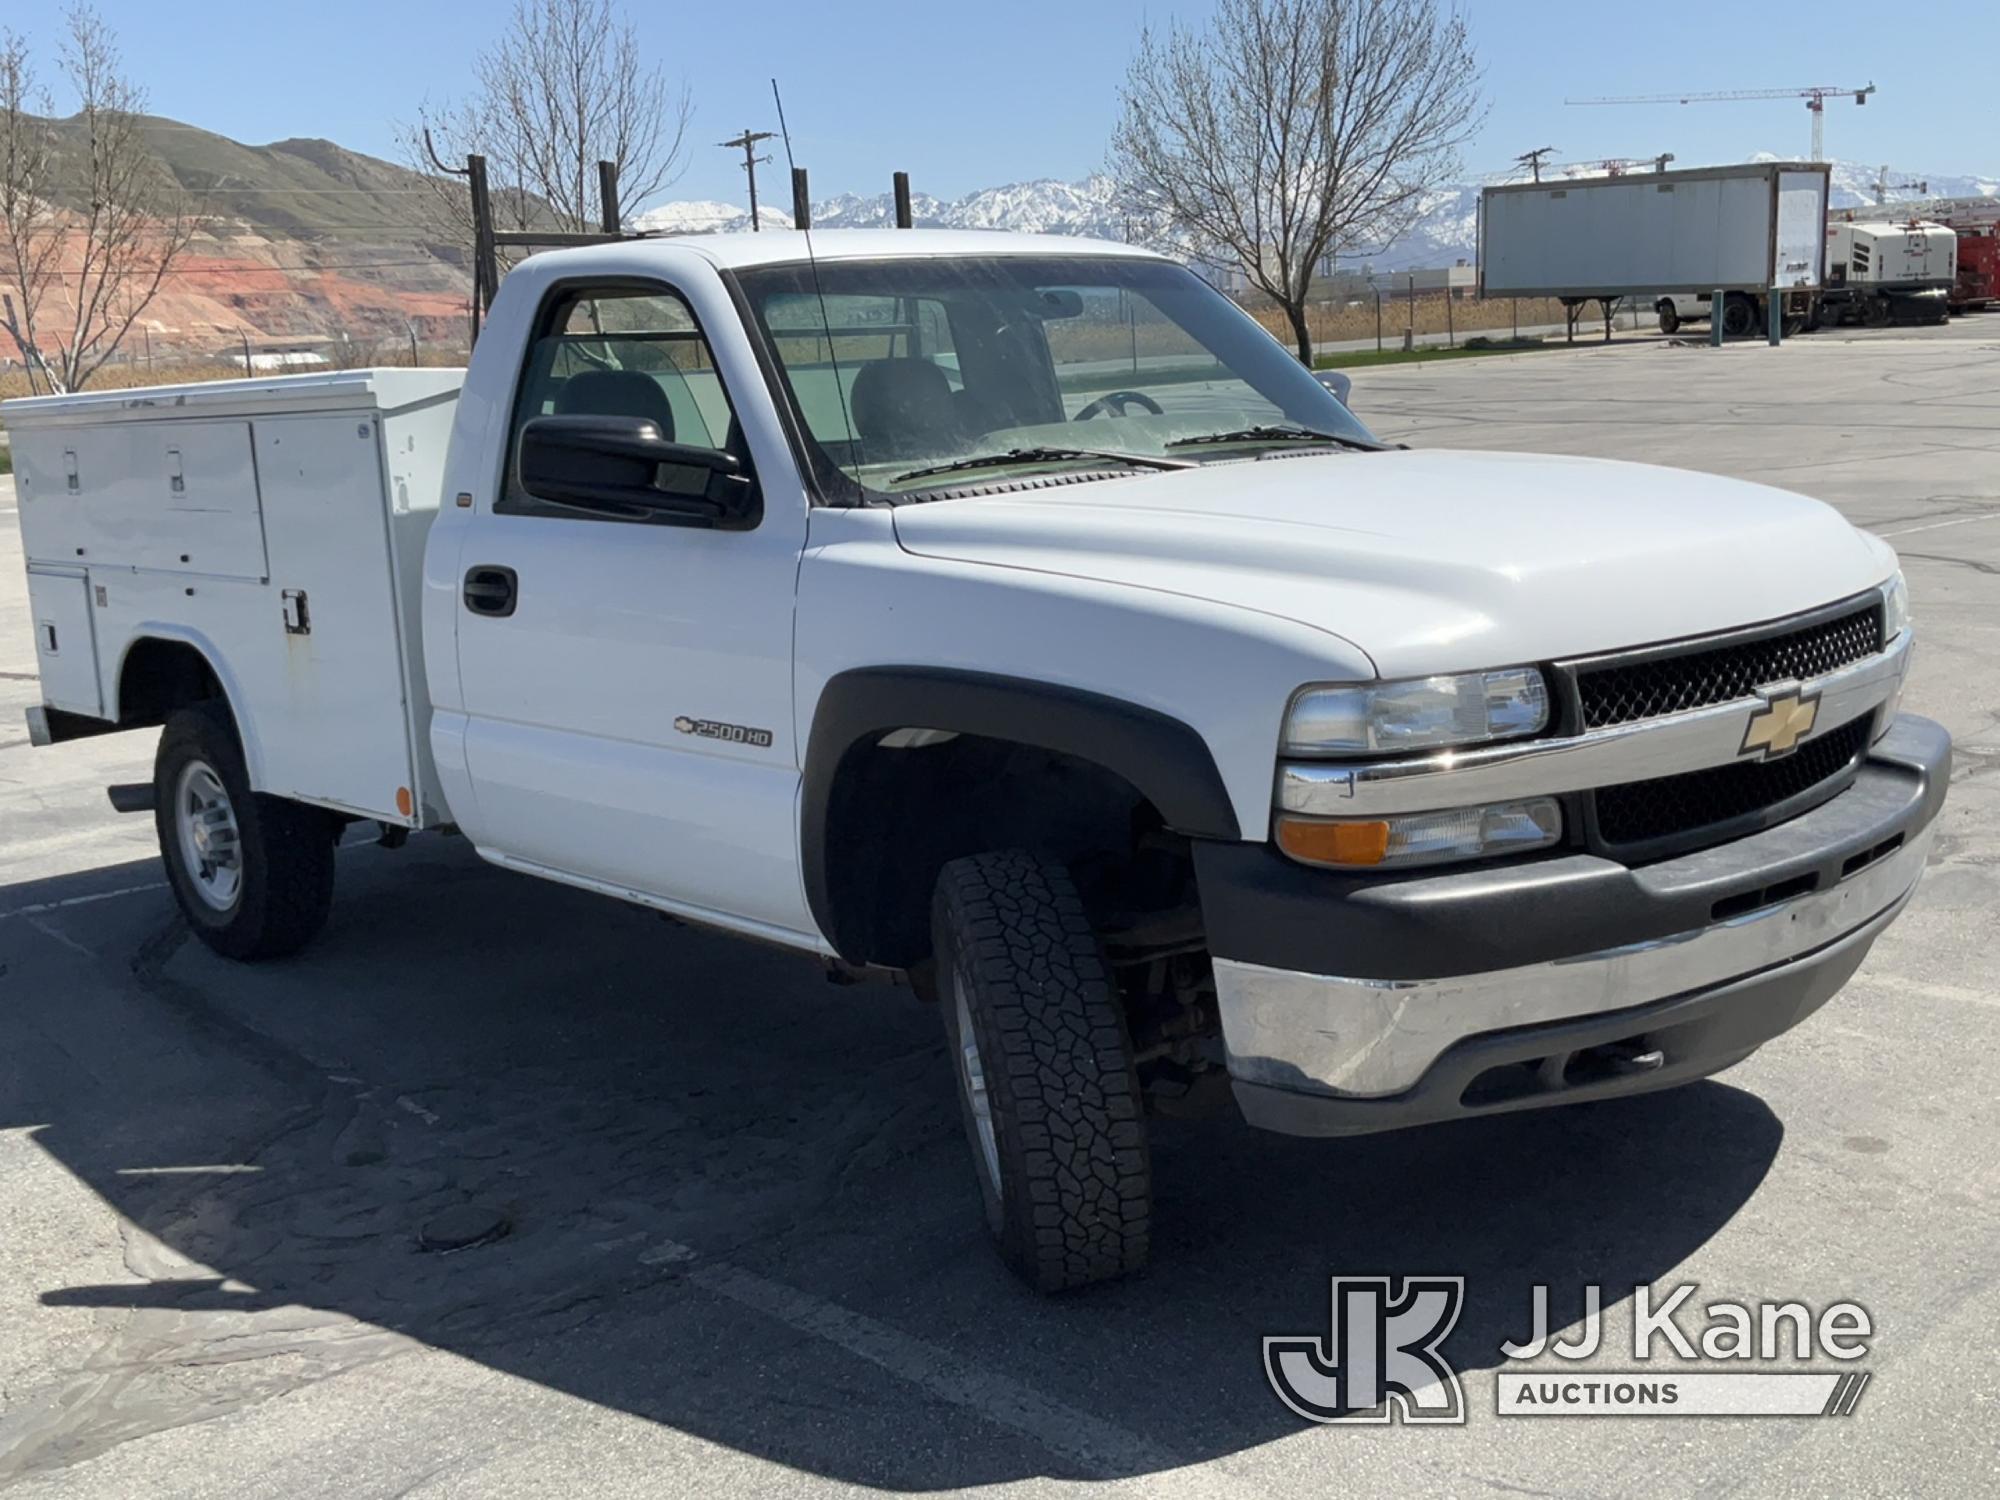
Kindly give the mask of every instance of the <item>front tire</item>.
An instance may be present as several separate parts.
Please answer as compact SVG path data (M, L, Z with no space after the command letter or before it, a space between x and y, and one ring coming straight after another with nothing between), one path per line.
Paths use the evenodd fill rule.
M1656 307L1660 332L1665 335L1674 335L1680 326L1680 319L1675 305L1670 301L1662 299Z
M1151 1205L1150 1163L1141 1096L1126 1023L1106 960L1067 870L1059 862L1024 850L973 855L946 864L936 887L931 918L939 995L961 1106L991 1233L1005 1261L1022 1279L1043 1292L1060 1291L1138 1271L1148 1257Z
M191 930L219 955L247 961L286 956L304 947L325 924L333 892L335 820L320 809L252 791L234 726L225 708L209 702L176 712L167 720L155 759L155 823L170 885Z

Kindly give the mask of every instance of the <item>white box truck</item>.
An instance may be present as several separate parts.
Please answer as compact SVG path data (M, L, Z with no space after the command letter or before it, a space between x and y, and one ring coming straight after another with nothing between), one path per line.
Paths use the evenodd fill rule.
M1620 299L1637 298L1654 307L1679 295L1705 299L1724 291L1723 329L1736 336L1761 328L1772 289L1788 293L1788 315L1807 316L1806 292L1823 284L1829 168L1822 164L1772 162L1598 178L1576 178L1487 187L1482 194L1478 235L1481 296L1556 297L1572 308L1592 300L1613 308Z
M1660 1089L1728 1068L1829 1000L1916 891L1948 780L1944 730L1897 710L1913 636L1894 552L1811 498L1669 468L1387 447L1248 316L1181 266L1124 246L994 234L857 231L624 242L531 257L506 277L467 372L356 372L9 402L43 699L28 715L38 744L142 726L160 730L153 780L113 799L154 816L170 886L192 932L233 959L298 952L328 920L341 829L458 829L486 860L790 948L850 975L901 976L939 1008L987 1223L1008 1263L1044 1290L1113 1277L1145 1262L1153 1213L1146 1114L1219 1099L1265 1129L1324 1136L1368 1132ZM1138 374L1118 351L1136 306L1153 352Z

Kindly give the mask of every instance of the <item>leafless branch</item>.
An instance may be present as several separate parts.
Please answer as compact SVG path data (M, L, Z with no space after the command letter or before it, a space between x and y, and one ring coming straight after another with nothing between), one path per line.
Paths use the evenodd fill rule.
M36 388L41 359L38 337L39 315L59 264L61 248L60 222L53 199L55 145L52 127L53 100L37 87L32 60L25 39L10 31L0 32L0 323L27 366L31 390Z
M1457 174L1460 150L1484 116L1479 73L1462 18L1431 0L1222 0L1207 27L1146 30L1127 74L1111 156L1128 212L1141 237L1208 265L1228 264L1286 311L1302 361L1311 362L1311 342L1304 311L1311 280L1334 253L1392 239L1419 219L1432 193Z
M122 73L115 36L93 9L78 3L67 14L59 67L75 97L76 112L57 126L45 95L35 95L26 47L10 33L0 47L0 234L0 251L21 292L20 308L5 304L4 325L11 339L54 389L80 390L115 353L201 227L201 214L185 193L161 170L141 131L146 96ZM28 113L30 99L41 108L39 117Z
M475 58L475 93L461 102L419 106L417 122L405 129L405 156L435 187L428 205L436 230L463 244L472 243L471 209L463 183L437 174L438 161L455 163L471 152L487 157L496 228L588 231L599 227L596 162L608 159L618 166L621 202L627 212L642 206L674 181L685 167L685 135L693 114L690 95L642 60L635 26L614 11L610 0L518 0L506 33Z

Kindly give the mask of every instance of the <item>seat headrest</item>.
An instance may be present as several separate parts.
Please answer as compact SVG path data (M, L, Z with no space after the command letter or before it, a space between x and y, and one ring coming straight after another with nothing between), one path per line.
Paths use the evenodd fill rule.
M675 440L675 422L671 404L659 382L638 371L590 370L571 375L558 389L553 403L555 415L597 415L634 417L653 421L667 441Z
M873 361L861 367L854 380L851 395L853 425L869 460L932 456L954 450L961 426L948 379L939 366L919 357L892 357Z

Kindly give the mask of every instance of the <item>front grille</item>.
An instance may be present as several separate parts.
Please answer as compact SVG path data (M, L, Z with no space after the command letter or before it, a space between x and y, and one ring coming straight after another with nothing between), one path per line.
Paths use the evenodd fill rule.
M1668 841L1698 843L1703 832L1722 829L1796 799L1850 770L1865 750L1875 715L1865 715L1802 745L1793 753L1771 762L1743 761L1678 775L1602 788L1594 793L1597 841L1616 850Z
M1882 650L1882 607L1876 599L1858 608L1808 625L1754 638L1593 665L1579 665L1574 671L1583 728L1587 730L1696 709L1753 695L1762 686L1816 677Z

